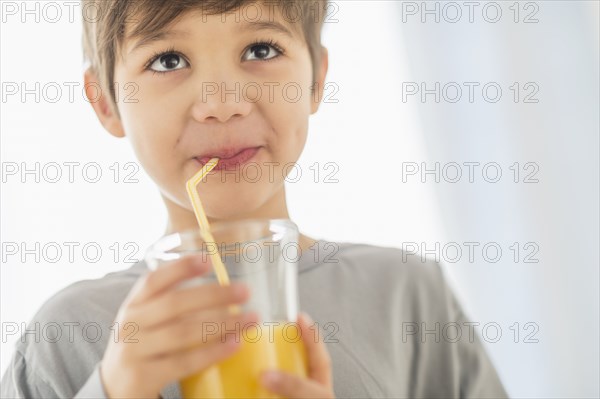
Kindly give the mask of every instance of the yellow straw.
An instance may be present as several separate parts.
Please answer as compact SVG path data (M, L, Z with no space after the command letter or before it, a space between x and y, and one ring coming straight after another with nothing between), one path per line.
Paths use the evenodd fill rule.
M209 251L209 255L213 265L218 281L220 285L230 285L229 277L218 252L218 246L215 241L210 230L210 226L199 197L197 186L202 180L217 164L219 160L218 158L212 158L208 163L203 166L201 170L194 175L186 184L186 188L193 207L196 218L200 227L200 234L207 246L214 245L215 251Z

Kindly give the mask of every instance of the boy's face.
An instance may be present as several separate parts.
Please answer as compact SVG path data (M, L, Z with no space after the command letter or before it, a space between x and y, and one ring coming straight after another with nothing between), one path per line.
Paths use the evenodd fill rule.
M291 165L299 158L307 137L308 117L317 110L327 67L327 56L324 52L320 70L315 79L318 83L316 94L310 90L313 82L311 56L299 29L295 30L283 17L261 6L262 21L249 21L243 14L205 15L195 11L189 12L166 29L170 36L139 46L140 38L126 40L115 63L115 80L121 95L117 102L120 118L108 111L106 105L93 104L104 125L113 135L129 137L140 162L159 187L168 207L191 210L185 187L186 182L206 163L200 158L216 156L223 150L237 152L246 148L259 148L254 157L234 170L213 171L200 185L199 190L207 215L212 219L230 219L258 212L275 198L283 199L284 175L295 172ZM138 90L128 101L124 94L133 92L133 86Z

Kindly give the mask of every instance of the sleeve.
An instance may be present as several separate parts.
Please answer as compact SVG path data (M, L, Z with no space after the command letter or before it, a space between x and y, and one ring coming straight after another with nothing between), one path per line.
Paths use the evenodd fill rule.
M86 398L95 399L107 399L108 396L104 389L100 374L100 363L98 363L94 369L92 373L88 379L76 395L75 395L74 399L82 399Z
M0 394L0 398L5 399L53 398L57 398L61 396L56 392L42 379L36 376L27 366L25 358L20 351L16 351L10 363L1 380ZM108 399L102 384L98 364L86 382L75 396L75 399L91 398L98 399Z
M37 398L49 398L57 396L44 381L38 378L28 370L23 354L17 350L14 354L9 365L2 378L0 390L0 398L6 399Z

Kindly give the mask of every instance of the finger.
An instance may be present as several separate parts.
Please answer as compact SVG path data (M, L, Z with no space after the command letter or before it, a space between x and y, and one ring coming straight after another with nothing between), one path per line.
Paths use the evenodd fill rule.
M218 284L208 284L170 291L152 299L129 310L128 317L137 321L141 325L151 327L157 327L161 325L172 321L188 313L201 311L219 307L225 307L229 305L242 303L248 300L249 296L249 291L247 285L240 283L234 283L227 286L221 286Z
M287 373L278 371L266 371L261 376L261 382L263 386L274 393L290 399L311 398L333 398L332 394L328 389L314 381L301 377Z
M206 272L210 269L210 265L209 261L205 256L199 255L188 256L160 267L150 272L141 278L136 284L128 297L129 303L134 304L142 303L155 296L165 291L189 278L200 275Z
M209 345L222 341L227 337L233 335L239 336L247 326L258 322L258 316L256 312L237 315L230 315L224 310L220 316L208 318L203 313L200 317L196 315L180 320L176 323L149 332L139 338L140 346L136 347L137 351L135 356L139 358L147 358L161 356L167 356L176 352Z
M307 313L300 313L298 320L298 324L301 330L302 339L307 352L308 364L308 377L323 385L330 387L332 386L331 365L331 358L324 344L317 333L319 339L315 339L315 334L310 328L314 323Z

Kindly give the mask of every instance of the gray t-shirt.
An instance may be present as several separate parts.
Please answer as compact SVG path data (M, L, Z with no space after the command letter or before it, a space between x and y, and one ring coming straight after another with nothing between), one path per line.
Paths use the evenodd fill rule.
M438 264L432 261L422 262L419 257L407 256L399 249L352 243L335 243L319 240L312 249L303 252L298 264L300 307L318 323L332 359L334 390L337 397L417 398L484 397L503 398L507 395L483 346L446 282ZM28 324L27 330L32 332L21 337L16 346L14 355L2 379L1 398L106 398L98 368L109 339L115 338L111 329L119 307L137 279L149 270L141 261L126 270L110 273L100 279L80 281L61 290L47 301ZM162 398L181 398L178 383L174 382L161 390Z

